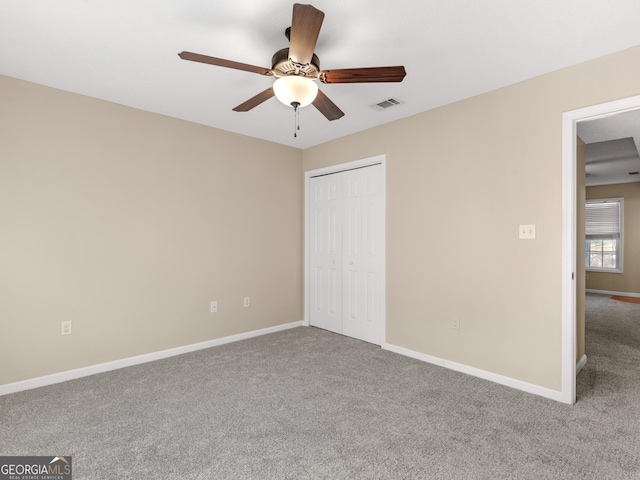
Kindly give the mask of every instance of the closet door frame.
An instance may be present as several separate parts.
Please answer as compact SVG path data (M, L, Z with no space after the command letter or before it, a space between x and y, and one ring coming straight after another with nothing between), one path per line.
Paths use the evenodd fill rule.
M382 209L386 213L386 154L376 156L321 168L305 172L304 188L305 192L305 210L304 261L304 316L303 325L310 326L310 300L311 296L310 289L311 282L310 255L311 240L310 235L310 192L310 179L317 176L330 174L380 164L381 170ZM386 339L386 233L382 236L381 260L382 264L382 272L381 305L381 331L380 346L385 345ZM386 232L386 220L383 213L381 231Z

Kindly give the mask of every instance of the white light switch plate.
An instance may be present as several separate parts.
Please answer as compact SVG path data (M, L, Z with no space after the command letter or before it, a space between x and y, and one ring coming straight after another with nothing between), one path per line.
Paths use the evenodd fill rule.
M536 237L536 226L534 225L520 225L519 228L519 238L522 239L535 239Z

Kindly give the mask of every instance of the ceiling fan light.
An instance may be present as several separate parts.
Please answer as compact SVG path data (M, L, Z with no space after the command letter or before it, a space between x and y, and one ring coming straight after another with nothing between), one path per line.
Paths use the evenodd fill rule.
M300 108L310 104L315 100L318 90L317 84L311 79L300 76L291 75L279 78L275 81L273 87L275 95L279 101L288 106L293 107L296 103Z

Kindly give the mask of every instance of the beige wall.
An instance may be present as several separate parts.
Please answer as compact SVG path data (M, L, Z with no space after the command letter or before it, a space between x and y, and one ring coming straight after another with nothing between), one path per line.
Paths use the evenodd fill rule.
M588 272L589 278L586 283L587 289L640 294L640 250L638 246L640 242L640 182L623 184L587 187L586 192L586 199L624 197L624 236L623 273Z
M21 380L277 325L302 320L303 196L302 151L0 76L0 318L2 345L0 349L0 385ZM60 336L61 321L73 321L73 335ZM209 314L209 301L219 300L219 314ZM251 296L251 308L242 308L243 296Z
M595 60L321 145L304 151L305 170L386 153L387 157L387 313L387 342L396 345L558 391L561 387L562 112L640 94L640 46ZM537 224L537 240L518 239L518 224ZM450 329L450 319L453 314L460 316L460 331Z

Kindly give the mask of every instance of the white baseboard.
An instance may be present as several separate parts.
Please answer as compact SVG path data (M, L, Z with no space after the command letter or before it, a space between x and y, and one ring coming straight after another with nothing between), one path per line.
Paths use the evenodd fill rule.
M302 326L304 321L298 321L243 333L207 341L127 358L81 368L53 374L8 384L0 385L0 396L40 387L118 369L166 358L251 338Z
M403 355L432 364L463 373L490 381L529 393L537 395L557 401L562 402L562 393L557 391L508 377L444 359L425 354L391 344L385 343L381 348Z
M624 296L631 297L640 298L640 293L622 292L610 291L604 290L586 289L585 291L586 293L590 293L606 295Z
M587 363L587 358L586 354L583 354L583 355L576 365L576 377Z

